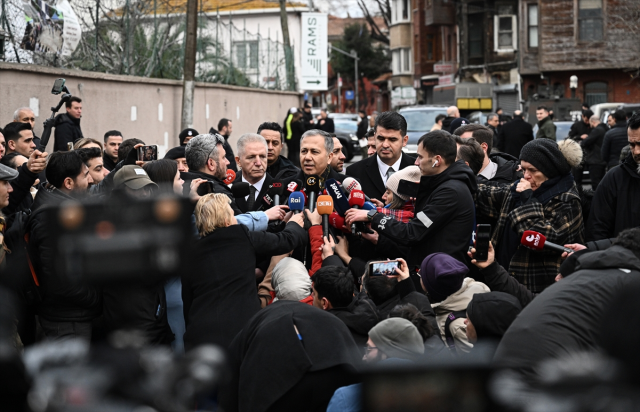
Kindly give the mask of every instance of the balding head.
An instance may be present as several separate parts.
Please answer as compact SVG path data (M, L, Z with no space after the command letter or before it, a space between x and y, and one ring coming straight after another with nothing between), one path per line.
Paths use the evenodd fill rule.
M599 117L595 114L590 117L589 122L590 126L594 128L598 126L601 122Z
M460 117L460 114L458 108L455 106L451 106L447 108L447 116L456 118Z

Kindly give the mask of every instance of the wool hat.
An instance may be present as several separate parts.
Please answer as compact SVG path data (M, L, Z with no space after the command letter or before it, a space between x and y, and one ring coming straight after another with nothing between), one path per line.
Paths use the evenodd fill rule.
M137 190L149 185L157 186L157 184L152 181L144 169L135 165L125 165L115 174L113 180L114 188L118 188L124 185L133 190Z
M551 179L558 176L565 176L571 172L571 168L579 165L582 160L582 150L578 143L570 139L566 139L559 144L553 140L545 138L540 138L531 141L524 145L520 153L520 160L530 163L548 178Z
M450 295L458 291L461 287L465 276L469 270L466 265L452 257L444 253L435 253L426 257L423 261L421 265L420 275L430 298L434 302L439 302L444 300Z
M175 160L186 157L186 146L179 146L171 149L167 152L164 158L165 159Z
M10 181L16 178L19 174L17 170L2 164L0 164L0 181Z
M191 137L192 138L198 135L199 135L198 131L192 128L187 128L182 131L179 135L179 141L181 146L186 146L187 143L184 142L187 137Z
M406 201L409 199L409 196L398 192L398 188L400 180L405 180L418 183L420 182L421 174L420 170L418 166L412 165L398 171L393 174L389 178L387 182L387 188L393 192L394 196L397 196Z
M462 126L467 125L471 123L468 119L462 117L458 117L451 121L449 128L449 133L453 134L457 128L461 127Z
M372 328L368 333L369 337L376 347L390 358L396 358L413 360L417 356L424 354L424 342L417 328L409 320L402 318L394 317L382 321Z

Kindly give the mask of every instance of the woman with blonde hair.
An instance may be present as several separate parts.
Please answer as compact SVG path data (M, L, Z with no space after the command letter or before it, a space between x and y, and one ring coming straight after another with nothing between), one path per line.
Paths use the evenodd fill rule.
M200 238L195 244L194 267L182 279L182 292L186 329L184 340L186 350L205 343L212 343L227 348L235 336L244 326L250 318L260 310L255 274L257 256L265 257L287 253L306 242L307 234L303 227L303 219L302 214L293 215L280 233L250 232L246 226L238 224L231 207L229 197L224 194L211 193L201 197L195 208L196 225Z

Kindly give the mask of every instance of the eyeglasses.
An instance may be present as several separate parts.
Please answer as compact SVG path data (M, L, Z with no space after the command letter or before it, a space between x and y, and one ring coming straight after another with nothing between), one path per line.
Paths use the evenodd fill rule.
M371 347L367 345L367 346L364 347L366 354L370 353L371 351L379 349L376 347Z

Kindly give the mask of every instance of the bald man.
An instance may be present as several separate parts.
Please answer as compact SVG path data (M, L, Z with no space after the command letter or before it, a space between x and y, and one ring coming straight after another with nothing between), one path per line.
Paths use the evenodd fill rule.
M17 109L14 113L13 120L14 122L29 123L31 126L33 133L33 141L37 148L39 148L41 139L35 135L35 114L31 108L27 107L22 107Z
M516 110L514 113L514 119L504 124L501 128L498 135L498 150L511 155L519 159L520 152L523 146L534 138L533 133L533 128L528 122L524 121L522 111Z
M451 106L447 108L447 116L442 122L442 130L449 131L450 126L452 121L455 119L460 117L460 113L458 108L455 106ZM451 133L453 132L452 130Z

